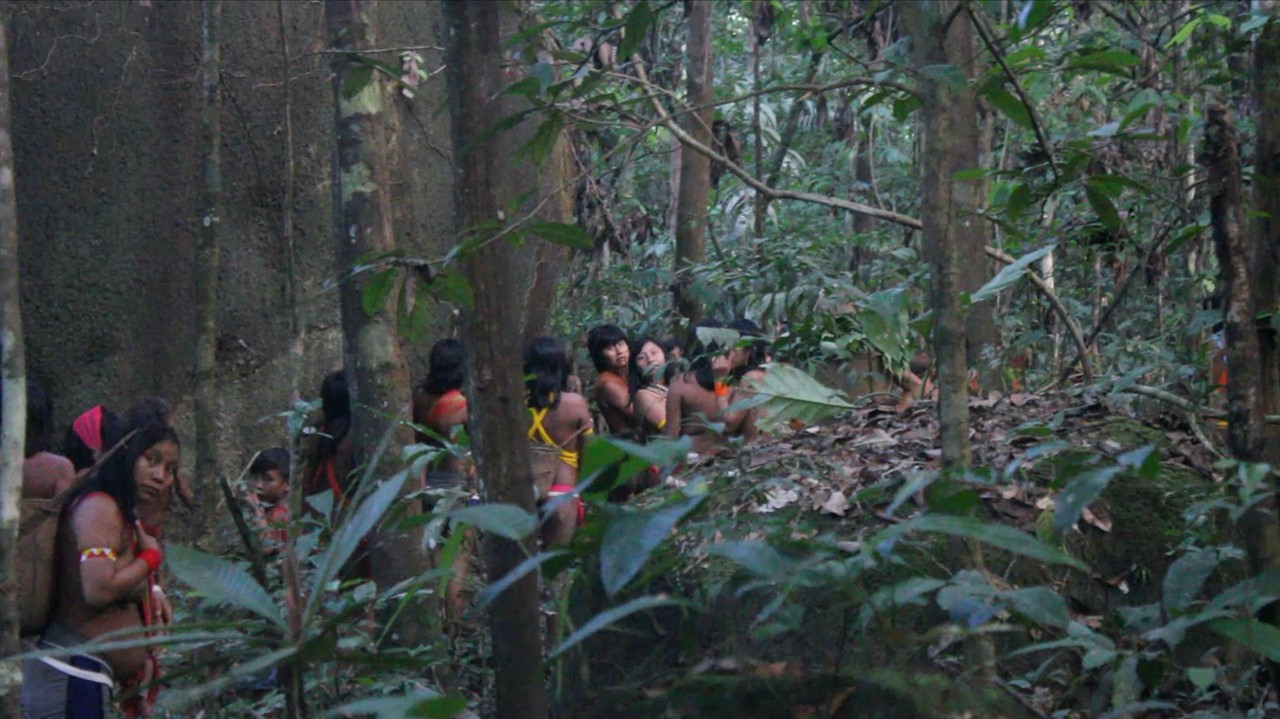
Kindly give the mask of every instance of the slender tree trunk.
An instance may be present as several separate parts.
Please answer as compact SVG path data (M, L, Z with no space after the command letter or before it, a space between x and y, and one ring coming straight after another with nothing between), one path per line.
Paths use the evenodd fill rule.
M360 257L372 252L393 252L396 248L389 197L388 155L396 121L395 88L385 86L383 75L352 59L349 54L376 46L369 14L373 7L365 0L325 0L325 19L333 60L336 147L333 159L334 235L339 275L348 273ZM400 339L394 329L394 308L386 305L367 315L361 299L369 278L364 272L341 282L340 297L345 365L351 395L355 452L363 464L378 460L372 476L382 480L399 469L398 452L390 451L377 458L375 451L387 432L393 433L393 448L412 442L408 428L394 420L404 417L411 392L408 369ZM421 547L421 530L395 531L382 527L375 531L369 549L373 580L384 588L425 571L426 563ZM412 609L398 614L395 642L404 646L418 644L425 630L425 613ZM418 502L405 503L404 515L419 514ZM415 482L405 482L403 494L417 490Z
M710 184L710 159L701 153L684 151L681 155L679 194L677 199L675 268L676 272L675 299L677 310L691 325L702 317L700 302L691 294L692 278L687 266L705 261L705 244ZM687 101L691 106L707 108L685 115L685 131L704 146L713 147L712 110L709 106L713 97L711 51L712 13L714 2L687 2L687 20L686 58L688 67L687 82Z
M1261 315L1257 324L1259 336L1259 386L1261 410L1266 415L1280 415L1280 319L1276 319L1280 312L1280 127L1274 119L1280 116L1280 27L1273 22L1263 26L1254 50L1254 102L1257 137L1253 179L1255 220L1251 266L1254 271L1254 300ZM1263 460L1280 469L1280 425L1271 424L1264 428ZM1273 0L1257 0L1255 8L1273 16L1280 10L1280 5Z
M0 380L3 384L3 400L0 417L0 633L0 657L14 656L20 652L20 618L15 581L15 568L26 424L26 370L19 287L17 215L10 110L10 79L7 42L7 13L0 13ZM21 667L16 661L0 662L0 712L15 719L20 716Z
M1260 334L1256 318L1258 307L1251 267L1255 242L1262 234L1247 234L1244 218L1243 197L1238 141L1229 111L1220 103L1206 108L1206 133L1205 152L1212 232L1221 274L1225 307L1226 364L1229 368L1226 391L1227 396L1228 446L1234 458L1247 462L1264 462L1268 451L1263 397ZM1253 572L1280 568L1280 526L1277 522L1277 510L1280 506L1273 495L1246 513L1240 520L1240 531ZM1273 603L1260 613L1266 622L1277 623L1277 605ZM1273 675L1278 663L1271 662Z
M925 142L920 166L924 254L929 258L932 276L930 294L933 317L934 351L938 369L939 411L943 474L959 473L970 465L968 397L968 366L965 347L973 347L959 293L976 289L970 277L983 274L969 269L979 261L985 245L979 219L973 215L980 202L980 182L954 180L957 171L977 167L977 106L968 84L954 85L937 75L921 71L918 89L923 98L921 132ZM968 15L962 11L961 0L942 0L930 3L905 3L900 5L912 45L912 65L917 69L972 61L973 33ZM988 677L995 670L995 649L988 635L976 635L965 644L966 657L975 672ZM981 568L983 559L977 543L955 540L950 549L954 561Z
M521 373L521 347L511 341L511 329L521 321L521 309L508 301L503 289L522 271L504 242L483 243L464 260L475 303L463 313L464 340L469 368L467 393L471 409L471 441L486 502L513 504L531 513L536 512L524 428L527 422ZM454 130L456 218L460 237L499 217L503 208L496 199L507 156L498 151L500 144L482 139L480 134L503 118L499 95L503 86L502 13L507 11L505 4L479 0L449 2L445 7L451 30L448 52L449 98ZM490 605L489 615L493 649L498 719L539 719L549 714L544 684L536 574L529 574L512 585ZM517 542L490 535L484 541L485 566L491 583L504 577L534 550L534 537Z
M930 294L933 317L934 353L938 363L942 461L944 470L968 467L970 461L966 348L967 330L966 316L960 302L960 293L969 289L968 276L980 273L961 271L983 254L981 243L975 255L968 252L975 235L981 240L978 220L968 214L977 208L977 181L953 181L956 172L976 167L976 104L967 88L948 85L945 80L924 72L919 87L923 101L920 135L926 140L920 164L924 253L930 263L932 274ZM958 28L970 22L963 12L955 13L957 1L944 0L936 3L905 3L900 6L912 40L913 63L917 68L947 64L949 55L944 48L952 32L971 39L971 32ZM944 32L940 24L950 16L950 28Z
M285 257L285 296L291 337L288 355L288 380L290 384L290 407L301 399L301 380L304 352L305 327L298 297L298 280L294 237L293 208L295 192L295 168L293 142L291 66L284 0L277 0L277 17L281 51L284 158L281 238ZM302 641L302 610L304 602L301 589L300 572L296 549L297 532L291 527L286 530L285 549L281 564L284 590L290 600L286 608L290 639L294 644ZM290 661L281 669L286 719L301 719L308 715L305 693L303 664ZM297 435L291 422L286 422L287 444L290 466L290 517L302 517L304 490L297 454Z
M201 29L202 51L201 74L203 167L202 208L196 270L197 298L197 328L195 356L194 420L197 482L204 487L217 487L219 474L217 451L218 432L216 343L218 330L218 286L220 258L220 234L222 194L221 131L220 50L221 0L203 0ZM208 513L195 513L199 518Z

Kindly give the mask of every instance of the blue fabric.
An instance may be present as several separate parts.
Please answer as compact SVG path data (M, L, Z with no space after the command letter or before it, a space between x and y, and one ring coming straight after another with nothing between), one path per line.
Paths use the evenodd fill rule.
M66 719L105 719L103 693L107 688L100 683L67 676L65 714ZM101 665L91 659L81 656L71 656L68 661L73 667L90 671L101 671Z

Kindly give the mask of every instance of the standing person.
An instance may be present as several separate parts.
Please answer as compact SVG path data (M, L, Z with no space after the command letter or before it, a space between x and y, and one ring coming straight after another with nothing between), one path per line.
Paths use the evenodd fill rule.
M354 469L353 446L350 431L352 425L350 399L345 370L338 370L327 375L322 382L320 393L321 405L321 418L304 442L303 453L306 472L302 486L307 496L327 491L331 492L335 510L346 500L347 485L350 472Z
M28 379L27 383L26 430L21 498L26 499L50 499L72 486L75 480L75 469L71 461L65 457L52 452L51 434L53 409L51 398L37 382Z
M63 508L55 551L57 586L50 622L37 644L42 649L57 649L77 645L111 632L152 625L169 625L173 612L162 592L153 591L155 576L164 558L158 540L143 530L135 512L140 499L154 498L170 491L179 467L179 440L173 429L157 422L140 427L129 427L122 446L102 467L73 490ZM153 651L143 646L94 653L78 653L61 659L43 658L23 661L23 708L27 719L99 719L105 716L109 690L119 682L127 700L120 705L126 716L146 716L155 697L159 668Z
M182 476L178 472L169 491L157 496L140 498L137 513L147 533L157 538L162 537L165 519L175 493L189 509L193 506L194 496ZM159 423L171 428L175 428L175 416L170 404L161 397L151 396L138 401L128 409L123 420L125 425L131 427L139 427L154 423Z
M416 441L443 448L446 441L452 443L468 419L468 402L462 391L466 376L462 342L456 339L450 338L437 342L431 350L427 375L413 393L413 422L431 432L415 431ZM426 486L457 486L465 475L461 459L447 452L438 462L435 469L428 468Z
M627 378L630 351L625 333L614 324L602 324L589 331L587 339L588 353L598 373L593 392L594 398L604 418L610 432L614 434L629 434L633 428L629 386Z
M669 366L664 350L656 339L646 336L635 341L631 347L629 381L632 393L631 405L634 420L641 438L659 434L666 425L667 370Z
M549 337L537 337L531 342L524 356L523 370L526 377L527 402L530 418L528 437L534 446L533 469L540 502L572 492L577 483L580 454L586 436L592 433L592 421L586 399L580 394L565 390L570 365L563 345L559 340ZM575 497L573 501L559 505L542 525L543 546L549 546L568 543L583 518L583 507L580 499Z
M695 327L694 339L690 348L691 359L687 371L676 374L668 385L665 432L669 437L690 436L693 441L693 451L700 455L715 454L723 448L723 438L741 435L752 440L756 433L749 411L727 412L732 391L726 380L732 368L729 349L714 341L707 342L697 337L697 328L719 329L725 326L717 320L704 320ZM722 423L722 430L716 432L715 423Z
M287 539L286 525L291 517L287 500L289 492L290 460L288 452L284 448L276 447L259 452L250 465L249 472L252 479L252 491L246 495L247 502L253 511L256 523L261 528L263 553L272 554L282 549Z

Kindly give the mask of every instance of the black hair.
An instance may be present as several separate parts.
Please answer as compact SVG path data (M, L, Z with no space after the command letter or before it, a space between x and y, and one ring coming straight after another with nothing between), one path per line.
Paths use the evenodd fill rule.
M63 454L72 462L74 469L78 472L92 466L95 461L93 449L88 446L72 426L67 429L63 445ZM102 415L99 440L104 450L111 449L106 440L110 437L119 437L123 434L120 430L122 426L122 420L112 411L104 406L100 406Z
M556 338L544 336L533 338L525 353L523 364L528 406L537 409L556 407L568 377L569 360L563 344Z
M728 328L738 331L742 339L747 341L747 362L742 366L731 371L733 376L740 378L748 372L759 369L766 361L768 350L768 343L764 338L759 326L750 320L743 318L729 323Z
M465 369L463 345L459 339L449 338L439 341L431 348L428 371L419 388L430 394L441 395L452 390L462 389L466 374Z
M620 342L626 342L626 335L621 328L612 324L602 324L590 330L587 337L587 345L588 353L597 371L604 372L610 369L607 361L604 356L604 351Z
M330 457L336 452L338 444L346 435L351 427L351 402L345 368L327 375L322 382L320 392L322 420L324 435L316 448L317 463Z
M284 448L274 447L260 452L250 465L249 472L254 475L264 474L272 470L278 471L287 483L290 475L290 458L288 453Z
M142 426L121 426L118 433L104 439L104 451L109 451L123 439L123 445L108 458L99 469L77 485L69 494L63 506L71 508L80 497L95 492L104 492L114 499L124 518L127 528L136 521L137 489L134 472L137 461L152 447L164 441L170 441L180 445L180 441L175 431L163 422L149 421Z
M654 384L653 371L661 371L664 384L669 382L675 365L669 361L662 367L654 368L648 372L638 366L637 358L646 344L654 344L661 348L663 344L653 336L644 335L632 342L630 346L630 355L628 371L628 384L632 397L639 390L646 386Z
M124 423L131 427L139 427L152 422L158 422L171 427L174 423L174 413L169 403L162 398L154 396L141 399L129 408L124 417Z
M705 343L698 336L697 332L698 328L717 329L725 328L724 323L713 319L705 319L698 322L691 330L690 355L689 371L693 372L697 384L707 391L713 391L715 386L715 377L712 362L712 358L723 353L727 350L719 342L713 341Z
M659 343L665 354L669 356L677 349L683 351L686 346L674 337L670 337L663 340Z
M34 380L28 379L26 383L26 422L24 456L28 458L41 452L52 451L51 435L53 408L51 396Z

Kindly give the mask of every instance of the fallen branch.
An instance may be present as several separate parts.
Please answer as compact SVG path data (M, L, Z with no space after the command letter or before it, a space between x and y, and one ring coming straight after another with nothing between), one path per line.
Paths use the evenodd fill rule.
M238 502L230 485L224 476L220 476L219 481L222 491L238 533L245 547L251 563L251 571L256 581L264 587L268 587L266 565L256 535L249 527L244 517ZM241 481L261 452L254 455L237 479L237 483Z
M1120 391L1144 396L1164 402L1196 415L1213 419L1225 419L1227 416L1225 412L1201 406L1191 400L1161 389L1145 385L1132 385L1124 388ZM1280 424L1280 415L1267 415L1263 419L1266 424Z
M1091 366L1088 360L1087 345L1082 329L1071 315L1053 290L1041 276L1033 270L1028 269L1027 274L1033 283L1048 300L1056 312L1063 321L1077 346L1086 384L1092 384L1094 380ZM1006 264L1011 264L1015 262L1014 258L996 248L990 247L984 247L986 254L995 259Z

